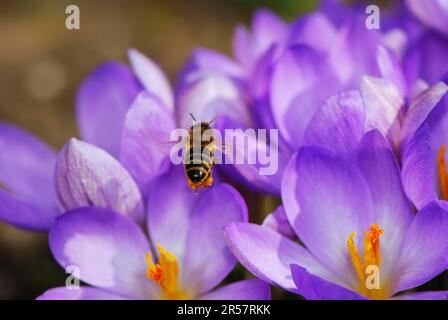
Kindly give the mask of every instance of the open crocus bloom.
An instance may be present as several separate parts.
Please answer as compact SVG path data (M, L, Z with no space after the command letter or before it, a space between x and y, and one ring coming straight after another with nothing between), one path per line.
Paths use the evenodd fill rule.
M179 176L180 172L173 171L159 179L150 187L147 212L147 227L143 228L133 220L110 209L95 207L85 207L72 210L59 217L51 229L49 240L52 253L62 267L74 266L79 269L78 278L91 286L82 286L78 289L61 287L48 290L38 299L217 299L270 299L269 286L258 279L242 281L214 289L230 272L235 265L236 259L226 247L221 230L227 223L247 221L247 209L241 196L230 186L221 184L207 190L198 197L193 196Z
M433 292L396 296L400 292L419 286L445 270L448 262L448 213L444 202L430 202L414 215L410 204L404 192L397 163L388 143L378 131L372 131L365 135L351 160L317 147L303 147L292 159L285 173L282 185L282 199L287 218L303 246L266 227L243 223L233 223L225 228L225 236L232 251L243 265L259 278L310 299L377 299L400 298L435 299L448 297L448 292Z

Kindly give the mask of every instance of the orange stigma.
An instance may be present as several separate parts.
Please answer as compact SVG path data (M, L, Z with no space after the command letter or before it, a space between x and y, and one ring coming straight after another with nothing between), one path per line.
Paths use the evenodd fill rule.
M438 153L437 160L437 165L439 180L440 185L441 197L444 200L448 200L448 178L446 164L444 157L446 150L446 145L442 145Z
M356 233L354 232L350 234L347 240L347 247L355 270L359 281L359 291L364 295L374 299L381 299L387 296L385 288L380 288L379 277L379 272L381 265L380 238L384 231L376 224L370 224L370 231L365 231L363 256L362 259L358 251L354 239ZM376 284L375 288L375 281L378 280ZM375 278L376 275L379 278Z
M179 267L178 265L176 256L161 246L162 245L156 244L157 248L159 252L160 257L158 263L154 264L152 260L151 252L148 252L146 256L146 261L148 265L147 274L147 278L153 281L158 284L163 291L165 299L174 300L188 299L188 295L184 291L179 289L178 284Z

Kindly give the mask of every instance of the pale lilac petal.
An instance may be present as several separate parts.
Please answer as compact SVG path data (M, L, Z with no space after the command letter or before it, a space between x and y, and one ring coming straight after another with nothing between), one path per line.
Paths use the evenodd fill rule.
M49 240L50 247L54 257L64 269L68 266L78 266L80 280L92 285L116 294L134 298L149 298L160 292L158 286L146 278L146 272L147 266L145 260L146 255L150 248L148 241L140 227L132 221L108 209L92 207L76 209L64 214L56 222L50 231Z
M238 259L241 264L257 277L269 283L283 288L289 291L296 292L296 287L291 276L290 264L297 263L314 273L319 275L327 279L334 279L333 275L303 247L274 231L269 228L264 227L253 224L241 223L233 223L225 227L225 234L226 240L232 252Z
M78 92L76 105L77 111L77 118L82 139L103 148L114 156L118 156L121 142L121 132L126 112L137 95L143 88L132 72L127 66L117 62L110 62L102 65L93 71L82 84Z
M402 177L403 185L408 197L418 209L420 209L429 202L437 199L437 195L435 189L434 172L433 153L429 142L430 136L428 126L422 126L406 146L403 152L402 159Z
M358 282L347 248L347 240L350 234L354 232L360 237L372 222L373 214L373 207L371 194L367 183L359 170L352 164L320 148L312 147L304 147L292 159L285 172L282 187L282 197L288 219L299 238L315 257L324 264L349 287L354 287ZM297 180L293 182L289 182L290 177ZM313 270L301 265L314 274ZM297 200L290 200L291 196Z
M163 106L172 111L174 110L174 99L171 86L160 66L140 52L134 49L130 49L128 52L129 59L135 74L142 84L144 88L158 98L163 102Z
M239 24L235 29L232 42L233 53L237 61L243 66L247 69L250 69L255 62L256 61L255 57L255 53L253 50L253 41L252 36L247 28Z
M263 221L262 226L270 228L275 231L288 238L294 239L296 236L288 220L285 212L283 206L279 206L275 211L267 216Z
M358 91L350 91L341 93L331 97L322 105L313 117L307 127L305 133L305 145L314 146L319 146L336 153L348 155L356 148L365 131L365 118L364 103Z
M297 287L297 293L301 295L308 300L366 300L366 298L356 292L336 284L323 279L309 272L304 268L294 263L291 267L291 271L294 282Z
M406 81L402 66L395 53L391 50L385 47L379 46L377 51L377 55L378 65L381 73L384 79L391 81L398 89L402 97L406 95L407 91Z
M396 86L388 80L366 76L362 78L361 87L361 92L365 103L366 123L366 130L378 129L384 136L386 136L393 134L392 129L398 121L398 116L404 105L404 100Z
M158 243L176 256L180 264L180 280L192 293L201 294L207 291L220 282L234 266L235 259L225 245L221 230L228 223L234 221L247 221L247 209L241 196L230 186L222 184L215 184L207 189L199 191L199 195L195 196L194 191L188 188L184 170L181 165L173 168L167 174L153 181L150 186L148 194L148 229L153 243Z
M139 222L143 222L143 204L141 195L138 187L126 169L114 158L103 150L93 145L72 138L61 151L56 168L56 182L58 194L61 206L64 210L68 210L86 206L97 206L112 209Z
M326 52L332 47L338 35L338 31L328 18L324 14L317 12L298 18L295 23L291 26L288 41L289 43L306 44L317 50L320 50ZM315 35L319 33L319 37Z
M147 223L147 228L153 242L158 243L171 252L177 257L178 261L183 261L185 252L185 245L190 224L194 212L193 208L198 199L195 195L193 190L188 188L187 179L182 165L171 167L169 171L164 175L152 181L148 188L147 197L147 210L148 214ZM198 197L203 197L201 193Z
M152 179L165 173L168 168L169 162L169 146L171 132L176 128L175 124L174 115L169 111L152 95L146 92L141 92L132 105L126 116L124 124L120 156L120 161L128 170L142 189Z
M212 187L201 193L193 208L186 241L184 260L182 264L180 278L188 289L199 294L206 292L220 283L230 272L236 264L236 259L226 245L222 230L228 224L234 222L247 222L248 218L247 207L241 195L234 189L230 186L225 184L220 184Z
M397 275L392 274L395 270L397 257L399 253L401 242L414 216L409 202L403 189L399 167L395 156L387 140L376 130L366 134L361 143L357 156L356 162L370 188L373 201L373 209L374 217L372 222L377 224L385 231L381 238L381 253L382 257L381 270L382 279L389 279Z
M192 124L190 113L199 121L211 121L215 116L224 117L230 117L242 125L247 126L251 124L251 119L248 108L244 103L241 93L235 83L225 76L219 75L209 75L189 85L183 92L179 99L179 103L177 113L180 127L185 128L190 128Z
M392 299L396 300L447 300L448 298L448 291L429 291L427 292L417 292L400 295L397 296Z
M428 281L442 272L448 267L448 239L447 235L448 229L448 211L443 210L446 205L435 202L430 202L417 213L403 240L400 255L396 262L396 268L398 277L394 292L399 292L408 289L416 287Z
M0 185L17 195L24 200L28 201L36 205L52 208L56 208L56 196L54 184L54 173L56 160L57 156L55 151L45 143L31 134L11 125L0 123Z
M254 190L275 195L279 195L282 176L290 156L290 152L285 148L280 148L280 140L276 131L267 130L265 135L250 128L246 130L242 129L238 124L227 118L221 118L222 121L218 121L216 127L220 129L221 134L224 146L223 150L219 150L215 155L220 161L220 166L233 178L240 181ZM233 129L228 135L222 128L229 129Z
M404 58L404 64L406 72L406 77L411 84L421 79L422 79L431 84L441 80L441 79L448 71L448 62L446 58L448 50L448 42L447 38L440 34L433 32L426 32L408 49Z
M108 292L104 290L92 287L82 286L78 288L57 287L46 291L43 294L36 298L36 300L122 300L127 298L125 297Z
M337 85L337 79L330 73L324 57L316 52L312 48L305 45L295 45L284 52L277 62L272 73L272 79L270 89L270 97L272 113L280 133L287 143L295 150L299 147L306 126L316 110L335 89L331 89Z
M176 87L176 96L178 101L190 86L199 81L207 78L210 76L217 76L225 78L233 82L234 85L238 87L244 84L247 75L243 69L238 63L221 53L216 51L204 48L196 48L187 62L184 66L179 75Z
M224 286L213 291L201 297L201 300L270 300L271 297L269 285L265 282L255 279L245 280L237 282Z
M255 127L269 129L276 129L277 127L274 120L271 108L270 101L269 92L274 61L279 50L276 46L272 46L259 60L251 74L247 89L249 97L249 102L254 111L252 113L255 120Z
M18 227L29 230L46 231L50 228L59 212L59 211L54 208L46 207L40 207L22 200L15 196L0 189L0 220Z
M273 44L280 44L284 42L286 38L288 31L288 26L283 20L270 10L262 9L258 9L255 13L253 18L252 27L254 46L255 57L259 57L265 53Z
M405 119L403 124L403 128L401 134L401 138L404 143L408 142L411 137L412 137L427 118L430 113L437 105L441 100L448 90L448 86L442 82L438 82L423 92L412 102L407 111Z
M425 24L443 33L448 34L448 4L443 0L429 0L425 1L417 0L406 0L406 4L413 14Z

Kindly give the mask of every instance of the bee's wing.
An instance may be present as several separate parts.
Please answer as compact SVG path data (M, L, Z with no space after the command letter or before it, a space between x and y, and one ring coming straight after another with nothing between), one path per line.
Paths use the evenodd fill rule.
M166 135L157 135L153 136L154 143L158 150L163 153L168 155L172 152L177 152L183 148L186 145L188 136L185 136L181 137L177 140L167 140L167 139Z
M245 152L244 148L235 144L227 143L224 142L220 144L216 144L215 149L217 151L215 154L215 163L220 164L224 163L225 158L234 159L240 155L244 155L246 153ZM226 163L228 163L227 160Z

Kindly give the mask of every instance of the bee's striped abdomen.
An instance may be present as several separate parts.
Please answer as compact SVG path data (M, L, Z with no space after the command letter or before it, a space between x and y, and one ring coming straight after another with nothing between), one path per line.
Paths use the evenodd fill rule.
M187 176L192 182L196 183L200 183L206 180L209 176L213 165L212 152L209 148L203 146L199 148L187 148L184 159L185 168Z

